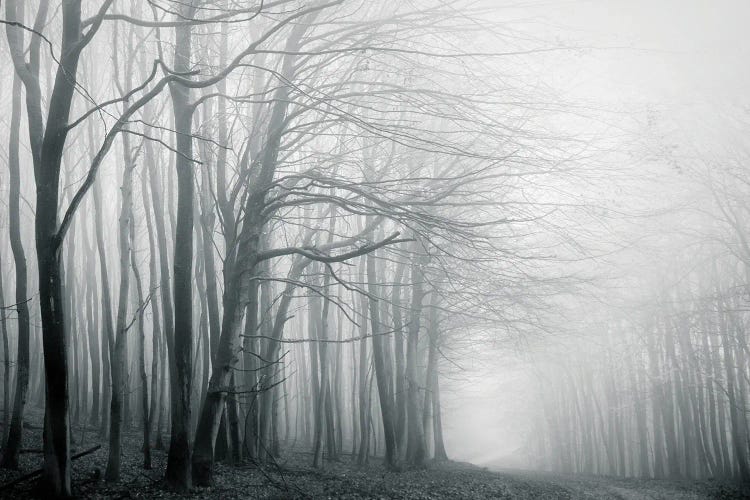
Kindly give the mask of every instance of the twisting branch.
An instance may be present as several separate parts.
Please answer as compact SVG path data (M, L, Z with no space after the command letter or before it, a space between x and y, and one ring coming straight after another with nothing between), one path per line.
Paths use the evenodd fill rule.
M406 238L399 239L400 232L395 232L390 236L379 242L366 244L359 248L343 254L332 256L321 253L319 249L315 247L289 247L274 249L259 253L257 258L258 262L282 256L297 254L307 258L310 260L325 263L332 263L341 262L363 255L370 253L385 246L414 241L412 239Z
M396 332L394 330L373 334L363 335L346 339L314 339L310 338L292 339L280 339L264 335L241 335L241 337L248 338L253 338L266 339L275 342L285 344L317 343L336 344L346 344L370 338L390 335Z
M127 332L132 326L135 322L138 317L144 310L151 300L152 295L155 290L159 288L158 286L153 289L139 306L133 314L131 321L124 327L124 332Z

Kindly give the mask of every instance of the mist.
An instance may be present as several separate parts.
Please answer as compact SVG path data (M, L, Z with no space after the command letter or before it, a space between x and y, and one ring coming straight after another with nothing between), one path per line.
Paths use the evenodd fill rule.
M1 389L0 497L381 498L744 498L750 478L750 356L747 339L750 283L748 136L748 3L740 0L409 1L70 0L1 4L0 90L0 279Z

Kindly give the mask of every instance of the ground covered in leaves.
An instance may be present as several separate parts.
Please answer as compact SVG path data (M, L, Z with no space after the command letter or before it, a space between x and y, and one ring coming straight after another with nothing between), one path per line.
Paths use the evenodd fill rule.
M197 488L188 495L180 495L166 491L161 481L167 454L163 451L153 450L153 470L143 470L138 434L126 435L121 482L107 485L101 478L108 458L105 447L74 462L75 494L83 498L98 498L285 499L326 498L347 499L573 499L682 499L686 500L750 498L750 491L736 485L715 481L669 481L570 476L518 471L495 472L468 464L453 462L434 464L425 469L388 472L377 460L366 467L358 467L346 456L338 462L328 462L322 470L311 468L311 454L302 452L287 453L277 464L232 466L217 464L215 487ZM34 426L26 431L25 444L32 452L22 454L21 471L0 470L0 486L16 478L41 466L41 455L32 450L41 447L41 429ZM30 479L10 489L0 490L0 498L34 498L34 481ZM75 450L86 449L97 443L95 431L78 429Z

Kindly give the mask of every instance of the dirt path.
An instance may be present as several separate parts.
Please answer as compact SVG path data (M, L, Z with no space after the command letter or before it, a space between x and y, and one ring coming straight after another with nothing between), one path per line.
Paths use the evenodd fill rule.
M626 479L586 476L572 476L522 471L502 471L497 473L487 472L497 476L497 480L506 482L511 498L587 499L646 500L660 499L669 500L675 499L684 500L735 499L750 498L750 490L737 485L714 481L680 481L658 480Z

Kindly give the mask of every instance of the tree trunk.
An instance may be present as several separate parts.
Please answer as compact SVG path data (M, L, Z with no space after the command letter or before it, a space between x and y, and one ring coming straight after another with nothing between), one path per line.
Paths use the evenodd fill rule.
M360 441L357 459L357 463L360 465L368 464L370 443L369 439L370 435L370 430L369 426L370 414L368 376L367 377L369 362L367 350L367 338L369 326L369 309L368 298L363 295L360 301L360 332L361 340L359 343L360 348L359 365L359 417ZM359 282L364 283L365 279L366 258L363 257L360 267L360 271Z
M402 291L406 266L406 262L400 261L395 274L391 305L394 329L395 357L395 366L396 416L396 437L399 450L406 450L407 438L407 410L407 385L405 364L403 317Z
M14 469L18 467L18 455L22 445L23 420L29 382L29 343L30 335L27 284L27 264L20 231L20 183L19 134L21 114L21 80L14 73L12 91L12 104L8 156L9 180L9 198L8 202L9 222L9 235L15 266L15 309L18 317L17 330L16 383L12 419L8 407L5 411L6 423L4 429L7 436L0 466ZM9 355L6 336L5 353L6 360L4 384L10 384L10 372ZM8 404L10 393L6 391L5 403ZM3 327L5 330L5 320L3 316Z
M409 313L409 323L407 333L406 376L408 392L407 412L408 416L408 433L406 459L408 463L418 466L423 466L426 457L423 421L419 413L419 384L417 363L420 322L422 311L424 295L424 272L423 268L427 261L427 257L422 255L415 255L413 259L411 273L412 298Z
M41 148L41 156L36 178L36 194L35 233L39 279L39 296L43 334L43 341L46 389L46 404L44 437L45 461L43 481L48 492L55 496L71 496L69 393L67 355L60 255L61 247L61 235L57 232L60 171L62 156L67 135L67 128L72 99L76 84L77 67L82 47L81 1L69 0L62 4L62 34L61 57L48 107L48 116Z
M192 377L193 361L192 357L193 337L192 311L193 247L193 212L194 196L192 128L192 107L189 102L190 96L189 88L174 82L170 87L174 115L175 137L175 168L177 175L177 216L175 230L173 273L174 328L170 358L172 378L171 389L171 425L170 444L165 478L169 487L176 491L187 492L192 487L191 470L192 448L190 437ZM191 70L191 26L187 24L175 27L174 72L184 74ZM183 3L179 14L184 18L192 18L196 12L195 0Z
M3 351L4 356L3 367L3 424L2 439L4 443L7 443L10 426L11 416L10 393L11 372L10 367L11 363L7 324L7 318L5 312L6 308L2 274L0 272L0 308L0 312L0 335L2 335ZM0 258L0 265L2 262L2 258ZM7 448L3 448L4 453Z
M134 166L131 154L129 136L126 132L123 136L124 168L121 189L121 207L118 221L119 267L120 282L116 326L116 334L114 352L112 359L112 393L110 409L110 423L109 456L104 479L112 483L120 480L122 427L123 423L123 400L127 395L127 380L128 366L127 353L128 303L130 288L131 244L132 194L132 178Z
M388 391L391 367L386 366L382 328L380 316L380 302L378 298L375 264L375 257L372 252L366 255L368 295L369 293L370 319L372 334L373 355L375 366L375 374L380 402L385 444L385 466L391 469L395 469L398 454L395 431L394 413L393 409L394 405L393 394Z
M114 349L114 327L112 323L112 310L108 271L107 267L102 217L101 188L97 182L93 187L94 209L94 217L97 249L99 258L99 265L101 285L102 322L103 336L102 354L103 378L103 395L101 409L102 413L100 434L103 438L108 435L110 416L106 403L111 401L112 386L111 381L112 372L110 359Z
M431 295L429 315L429 334L428 339L429 343L428 354L427 387L425 401L425 408L428 404L428 399L431 403L433 439L434 447L434 459L438 461L444 461L448 459L444 444L440 403L439 382L439 362L438 351L440 344L440 330L438 308L438 298L434 290Z

